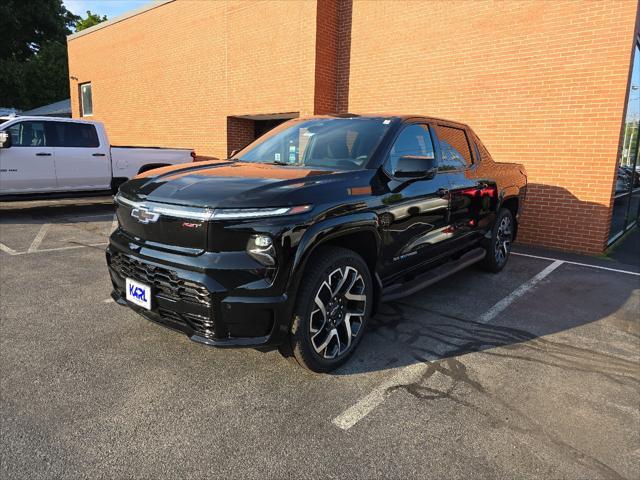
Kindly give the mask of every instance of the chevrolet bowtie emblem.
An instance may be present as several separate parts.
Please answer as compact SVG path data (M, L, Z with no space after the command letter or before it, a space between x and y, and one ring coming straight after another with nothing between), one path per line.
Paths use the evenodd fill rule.
M131 211L131 216L139 221L139 222L144 224L156 222L159 218L160 214L151 211L143 207L135 208Z

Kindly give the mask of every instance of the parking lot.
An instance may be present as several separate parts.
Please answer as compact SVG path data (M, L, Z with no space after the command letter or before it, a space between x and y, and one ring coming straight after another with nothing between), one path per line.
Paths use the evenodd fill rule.
M101 198L0 204L0 478L180 478L203 477L248 478L640 478L640 277L638 271L612 262L520 250L499 276L472 267L400 302L384 304L351 362L333 375L310 374L276 352L262 353L252 350L218 350L191 342L184 336L148 321L111 301L103 250L114 224L111 198Z

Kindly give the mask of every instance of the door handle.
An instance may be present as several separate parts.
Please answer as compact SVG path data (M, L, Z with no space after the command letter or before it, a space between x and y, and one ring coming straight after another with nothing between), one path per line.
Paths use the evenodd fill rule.
M436 193L440 197L445 197L449 195L449 190L445 188L439 188Z
M107 155L103 153L95 153L93 154L92 155L92 156L97 157L103 157Z
M41 152L39 153L34 154L37 156L50 156L53 154L49 153Z

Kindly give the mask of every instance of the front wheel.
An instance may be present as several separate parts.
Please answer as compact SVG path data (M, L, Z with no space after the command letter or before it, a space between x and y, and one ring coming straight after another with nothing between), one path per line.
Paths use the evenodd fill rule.
M506 209L501 209L498 214L489 239L486 239L485 243L486 255L483 261L483 267L487 270L496 273L502 270L506 264L509 257L513 240L514 228L514 219L510 210Z
M364 260L356 253L348 249L337 247L321 247L309 267L305 270L303 280L298 294L290 333L291 349L296 360L300 365L315 372L329 372L345 363L351 355L362 338L373 303L373 290L370 272Z

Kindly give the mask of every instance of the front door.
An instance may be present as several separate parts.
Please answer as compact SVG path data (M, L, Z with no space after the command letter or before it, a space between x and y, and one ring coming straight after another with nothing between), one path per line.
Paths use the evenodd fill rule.
M36 193L50 191L57 188L54 158L54 151L51 132L46 126L46 122L36 121L21 121L4 128L11 134L11 147L0 149L0 193L4 194L21 193Z
M417 123L406 125L396 138L385 163L385 169L392 178L386 183L387 191L382 198L383 206L379 215L384 248L382 276L389 278L396 274L422 265L442 253L443 243L449 236L448 228L449 220L448 216L449 200L447 178L438 175L430 179L418 179L394 178L394 170L399 158L406 155L411 156L432 157L436 154L429 125Z

